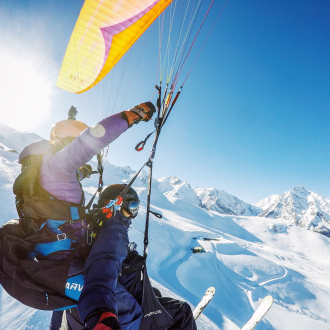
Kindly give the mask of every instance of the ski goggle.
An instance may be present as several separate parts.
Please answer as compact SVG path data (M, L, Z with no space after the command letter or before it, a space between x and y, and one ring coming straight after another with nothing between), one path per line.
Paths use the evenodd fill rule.
M135 200L127 201L124 200L122 204L122 206L126 212L127 211L134 219L137 216L139 209L140 202Z

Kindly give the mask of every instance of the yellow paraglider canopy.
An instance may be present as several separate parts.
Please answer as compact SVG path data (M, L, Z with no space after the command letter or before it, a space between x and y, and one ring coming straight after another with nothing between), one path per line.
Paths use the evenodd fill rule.
M62 65L56 86L74 93L81 93L91 88L103 79L106 75L134 43L152 23L165 9L173 0L86 0L81 11L70 39Z

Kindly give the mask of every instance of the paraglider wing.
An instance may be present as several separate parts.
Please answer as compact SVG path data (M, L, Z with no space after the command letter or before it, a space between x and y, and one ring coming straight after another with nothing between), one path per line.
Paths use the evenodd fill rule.
M152 23L166 8L173 0L86 0L82 8L69 42L62 65L56 86L74 93L81 93L91 88L103 79L106 75L134 43Z

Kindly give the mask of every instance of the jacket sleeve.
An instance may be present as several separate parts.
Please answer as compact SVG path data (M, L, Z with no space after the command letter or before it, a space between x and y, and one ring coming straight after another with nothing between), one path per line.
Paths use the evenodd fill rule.
M81 319L85 320L88 315L95 309L105 307L110 308L118 315L116 299L116 290L118 278L122 268L122 263L127 254L127 247L129 243L126 226L120 220L115 217L107 223L98 236L85 263L84 276L84 286L81 293L78 304L78 309Z
M120 136L124 132L128 129L128 124L126 120L122 119L121 114L119 113L104 119L94 126L87 129L71 143L55 154L51 159L49 164L53 173L58 179L65 180L71 177L74 172L80 167L85 164L95 156L103 148Z

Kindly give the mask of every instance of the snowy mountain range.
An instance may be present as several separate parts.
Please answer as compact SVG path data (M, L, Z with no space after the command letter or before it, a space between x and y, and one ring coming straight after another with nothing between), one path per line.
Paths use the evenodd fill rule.
M287 223L296 225L325 235L330 237L330 199L323 197L300 186L296 186L292 190L284 192L282 195L272 195L254 204L249 204L226 192L215 188L192 188L189 183L174 176L170 176L159 179L153 179L153 183L152 187L169 198L171 197L178 198L193 205L223 214L232 215L256 216L283 220ZM19 132L5 125L0 123L0 149L18 153L27 145L41 139L37 134L28 132ZM129 167L120 167L107 163L104 175L104 182L109 183L121 181L125 182L129 182L136 172ZM134 185L147 187L148 181L148 175L143 169ZM91 193L97 185L98 176L95 176L88 180L91 187ZM91 162L91 163L96 170L96 164Z
M174 176L159 179L158 190L162 192L165 196L178 198L194 205L223 214L236 215L257 215L263 210L256 206L246 203L234 196L222 190L219 190L215 188L192 188L189 183L185 181L183 182L178 178Z
M234 196L214 188L193 188L187 183L174 176L152 180L152 209L162 214L162 219L150 216L150 239L148 261L148 271L154 285L166 295L183 299L195 306L207 288L213 285L216 289L216 295L198 322L198 330L239 330L257 307L264 296L273 295L274 304L264 321L257 326L256 330L285 330L290 329L309 330L313 328L320 330L330 330L330 317L328 311L330 291L329 275L330 271L330 238L314 232L326 233L325 228L329 228L330 214L330 199L324 198L299 186L281 195L273 195L253 205L246 203ZM17 217L12 189L12 183L21 170L17 161L19 152L27 145L39 139L36 134L18 132L0 124L0 202L1 214L0 225L13 217ZM0 330L44 330L48 328L50 312L34 310L15 301L0 286ZM143 247L148 175L143 170L133 185L141 199L140 213L134 220L129 232L130 241L137 242L140 253ZM119 167L106 162L103 179L106 184L129 181L136 173L129 167ZM98 183L98 175L82 181L87 200L95 191ZM195 254L191 253L194 247L202 247L207 253ZM91 160L92 167L96 170L96 164Z
M257 216L276 219L281 219L287 222L287 223L297 225L302 227L325 235L330 237L330 198L325 198L313 192L307 190L301 186L295 186L292 190L288 191L281 195L273 195L257 203L256 205L264 210Z

